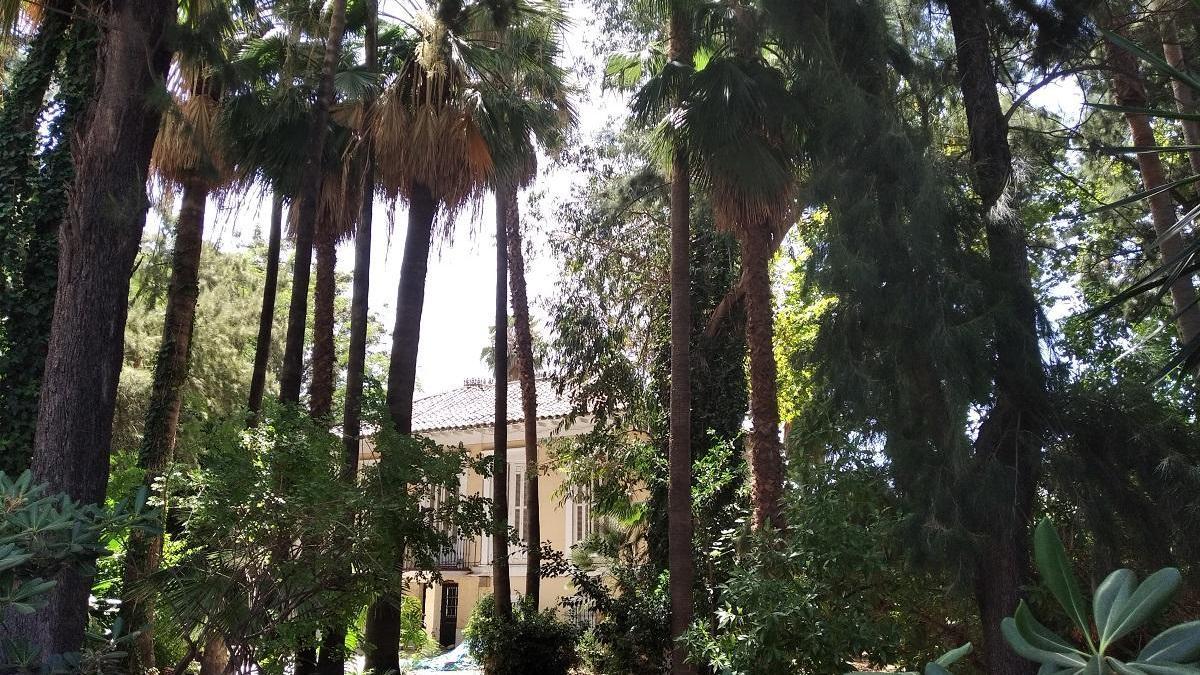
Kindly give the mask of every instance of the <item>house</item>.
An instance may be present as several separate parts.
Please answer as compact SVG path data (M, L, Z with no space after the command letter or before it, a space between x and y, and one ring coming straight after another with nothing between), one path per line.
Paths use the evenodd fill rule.
M409 583L405 593L421 600L425 613L425 626L436 641L445 646L458 644L475 605L494 589L491 536L461 538L438 559L440 582L415 569L406 572ZM540 466L539 491L541 538L565 553L588 536L595 526L590 504L558 497L565 478L549 465L554 441L591 431L591 420L579 419L567 424L570 404L546 379L537 379L537 434L539 443L538 462ZM490 457L494 451L495 385L489 380L467 379L461 387L415 400L413 410L413 431L447 447L462 444L472 455ZM524 423L519 382L511 380L507 383L508 417L508 467L509 523L522 537L526 527L524 497L526 472L536 469L525 465ZM561 598L574 596L567 577L542 579L540 598L542 608L559 607ZM510 577L513 596L524 595L526 570L524 550L510 546ZM461 495L492 496L492 480L470 472L460 476L459 489ZM366 444L360 460L365 464L378 459Z

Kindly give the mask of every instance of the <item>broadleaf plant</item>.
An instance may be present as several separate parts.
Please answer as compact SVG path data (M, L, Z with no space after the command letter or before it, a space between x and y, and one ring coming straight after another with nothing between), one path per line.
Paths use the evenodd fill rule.
M1003 620L1001 629L1011 647L1021 656L1041 664L1039 675L1200 675L1200 621L1185 623L1167 629L1149 641L1132 660L1122 661L1112 655L1113 648L1121 640L1159 616L1180 584L1181 576L1176 568L1165 568L1151 575L1139 584L1134 573L1126 568L1110 574L1096 589L1089 614L1060 538L1048 520L1043 520L1036 528L1034 539L1036 565L1048 589L1084 638L1085 645L1078 645L1058 635L1038 622L1023 601L1013 616ZM1117 650L1122 655L1129 650Z

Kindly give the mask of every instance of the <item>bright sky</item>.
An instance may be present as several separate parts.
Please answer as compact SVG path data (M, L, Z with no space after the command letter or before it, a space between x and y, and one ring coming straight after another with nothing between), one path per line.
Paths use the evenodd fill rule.
M454 240L434 245L428 275L417 372L419 393L433 393L459 386L466 377L491 376L479 356L489 339L489 329L494 323L495 272L494 205L490 195L478 209L465 209L458 215ZM388 233L388 207L375 201L369 308L390 332L393 326L407 214L404 203L397 204L392 232ZM239 208L217 212L210 202L205 239L224 248L246 245L260 228L265 236L270 204L250 196ZM599 92L597 83L576 81L578 87L587 89L574 101L579 115L579 133L585 138L611 124L625 109L624 103L616 94ZM541 246L526 260L530 303L535 322L547 325L542 305L552 295L557 276L548 252ZM572 22L565 40L565 61L594 60L590 37L599 34L586 7L570 3ZM533 189L547 193L541 212L552 217L554 203L567 195L581 177L565 170L544 170ZM338 270L349 273L353 267L353 242L347 242L338 249ZM534 234L556 229L557 223L534 223L523 208L525 230ZM151 227L159 225L152 214ZM280 272L291 274L290 268Z

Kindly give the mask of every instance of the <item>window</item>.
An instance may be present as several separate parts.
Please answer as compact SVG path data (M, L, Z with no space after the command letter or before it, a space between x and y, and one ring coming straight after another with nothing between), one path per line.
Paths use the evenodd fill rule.
M574 495L569 501L568 507L570 545L574 546L584 541L596 531L596 519L593 512L594 503L591 484L575 487Z
M510 527L515 529L519 540L525 541L528 530L526 496L526 473L524 464L514 463L509 465L510 487L509 495L510 499Z

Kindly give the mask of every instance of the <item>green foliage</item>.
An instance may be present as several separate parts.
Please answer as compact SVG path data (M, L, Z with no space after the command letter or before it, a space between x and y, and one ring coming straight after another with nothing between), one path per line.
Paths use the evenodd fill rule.
M616 675L633 675L668 672L667 655L670 649L668 575L656 566L631 556L608 558L602 575L595 575L595 570L586 566L577 569L571 578L578 600L588 604L595 610L598 619L595 625L583 635L579 647L580 658L592 672Z
M568 675L579 662L576 647L580 634L577 628L559 618L553 610L538 611L525 602L515 603L512 623L499 620L496 615L494 596L488 595L478 602L465 631L471 653L482 665L486 675L522 675L535 672L547 675Z
M440 448L431 442L380 431L375 437L376 449L392 461L366 468L359 484L349 484L340 477L344 463L343 441L295 408L269 408L257 427L244 430L241 414L215 427L193 451L200 457L200 468L186 472L186 484L176 489L175 512L183 525L174 559L137 592L156 592L178 623L173 630L193 643L212 629L226 636L235 663L256 662L265 672L278 673L287 668L298 641L310 640L333 620L349 626L369 599L382 592L402 587L400 571L386 561L397 559L400 544L417 567L432 569L431 561L452 542L444 530L432 526L435 522L468 536L481 531L487 509L481 498L430 502L432 492L455 485L467 462L464 450ZM387 415L376 387L365 402L364 423L382 428ZM436 511L424 505L438 503Z
M0 523L0 628L5 617L30 614L46 606L47 594L55 585L54 577L65 571L91 577L96 571L96 559L110 555L111 542L132 530L154 532L158 521L156 513L146 506L147 490L141 490L129 501L109 507L80 504L63 495L48 495L44 485L34 483L32 474L27 471L15 479L0 471L0 508L4 509ZM116 648L126 639L119 620L107 636L95 636L84 652L47 655L28 643L6 637L0 640L0 671L16 673L95 673L114 672L123 655Z
M1075 576L1063 545L1050 521L1046 519L1037 526L1034 537L1035 560L1043 582L1083 639L1083 645L1060 636L1038 621L1023 601L1014 616L1004 619L1001 629L1010 646L1023 657L1042 664L1041 672L1080 675L1189 675L1200 669L1200 621L1179 624L1163 631L1136 650L1120 640L1138 631L1143 631L1160 616L1181 582L1181 575L1176 568L1163 568L1139 583L1131 570L1120 569L1108 575L1095 591L1089 609Z
M437 645L424 626L424 613L420 601L411 596L402 597L401 616L400 649L407 653L424 654Z
M887 489L886 474L869 456L851 455L829 457L826 464L814 464L793 475L795 487L786 494L787 533L748 533L742 530L730 531L711 554L719 565L730 569L728 580L716 589L718 601L714 624L696 623L686 638L693 657L720 673L731 675L770 672L833 674L846 672L854 660L879 665L919 663L933 655L939 632L950 636L952 626L938 625L941 620L926 618L951 605L938 591L938 581L908 566L899 548L900 520Z

